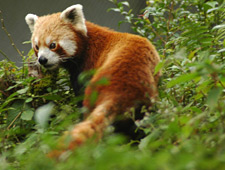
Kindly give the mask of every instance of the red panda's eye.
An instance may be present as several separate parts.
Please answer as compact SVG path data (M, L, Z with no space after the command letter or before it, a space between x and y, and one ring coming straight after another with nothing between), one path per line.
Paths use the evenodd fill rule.
M38 50L39 50L39 49L38 45L35 45L35 49Z
M51 43L49 47L51 49L55 49L56 47L56 43Z

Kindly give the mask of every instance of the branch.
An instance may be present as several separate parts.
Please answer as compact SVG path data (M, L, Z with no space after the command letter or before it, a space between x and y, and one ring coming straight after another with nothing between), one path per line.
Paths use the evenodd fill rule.
M2 51L0 49L0 53L9 61L11 61L7 55Z
M19 49L17 48L11 36L7 30L5 26L2 14L2 12L0 9L0 19L2 27L2 28L8 37L11 43L11 44L20 56L23 58L23 56Z
M8 131L14 123L19 117L22 113L23 112L19 112L18 114L10 124L7 128Z

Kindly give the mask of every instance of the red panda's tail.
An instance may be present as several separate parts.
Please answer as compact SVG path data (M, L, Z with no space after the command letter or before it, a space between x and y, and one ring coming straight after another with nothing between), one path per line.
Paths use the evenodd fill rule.
M112 123L112 119L113 120L115 116L115 112L113 112L115 105L113 104L115 104L113 100L105 100L94 109L86 119L86 120L76 125L72 131L70 133L71 137L72 135L72 140L69 146L69 149L73 149L75 148L86 141L87 140L93 137L98 140L102 137L104 131L107 126Z
M88 140L93 138L98 141L102 136L105 129L108 125L112 123L113 119L115 118L115 114L116 112L114 111L115 107L115 102L111 99L104 101L95 108L89 115L85 120L75 126L70 132L66 132L64 136L62 137L60 141L60 145L58 149L49 153L47 157L54 158L58 158L65 152L69 150L72 150L76 148L84 143ZM68 139L69 137L70 141L68 145L65 145L66 141L64 140Z

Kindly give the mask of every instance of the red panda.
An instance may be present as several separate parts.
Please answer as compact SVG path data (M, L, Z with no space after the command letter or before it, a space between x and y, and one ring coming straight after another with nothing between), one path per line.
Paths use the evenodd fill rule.
M159 73L154 75L155 67L160 60L159 56L155 48L147 39L133 34L116 32L104 27L99 26L85 20L81 5L77 4L65 9L63 12L39 17L33 14L28 14L25 19L32 33L32 47L37 57L38 62L47 69L53 70L61 66L69 71L71 83L76 94L78 93L80 86L77 79L79 74L84 71L95 69L96 71L85 90L85 97L82 105L88 109L87 116L84 121L76 125L73 130L69 132L73 140L65 150L73 149L77 147L93 136L101 138L106 127L114 122L117 116L127 111L132 107L138 104L151 105L150 98L155 98L157 95L157 85L159 77ZM97 92L98 96L95 103L91 105L90 96L93 92ZM96 85L103 77L109 81L108 85Z

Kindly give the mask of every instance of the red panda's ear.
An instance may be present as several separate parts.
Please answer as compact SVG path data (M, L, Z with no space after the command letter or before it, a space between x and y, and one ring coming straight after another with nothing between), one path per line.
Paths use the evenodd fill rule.
M25 18L25 20L29 27L31 31L32 32L33 32L35 23L38 18L38 16L33 14L27 14Z
M80 31L85 35L87 35L87 29L85 24L85 20L83 12L83 6L79 4L76 5L74 5L69 7L62 12L60 17L62 17L60 18L64 20L64 21L72 23L76 28L76 29Z

